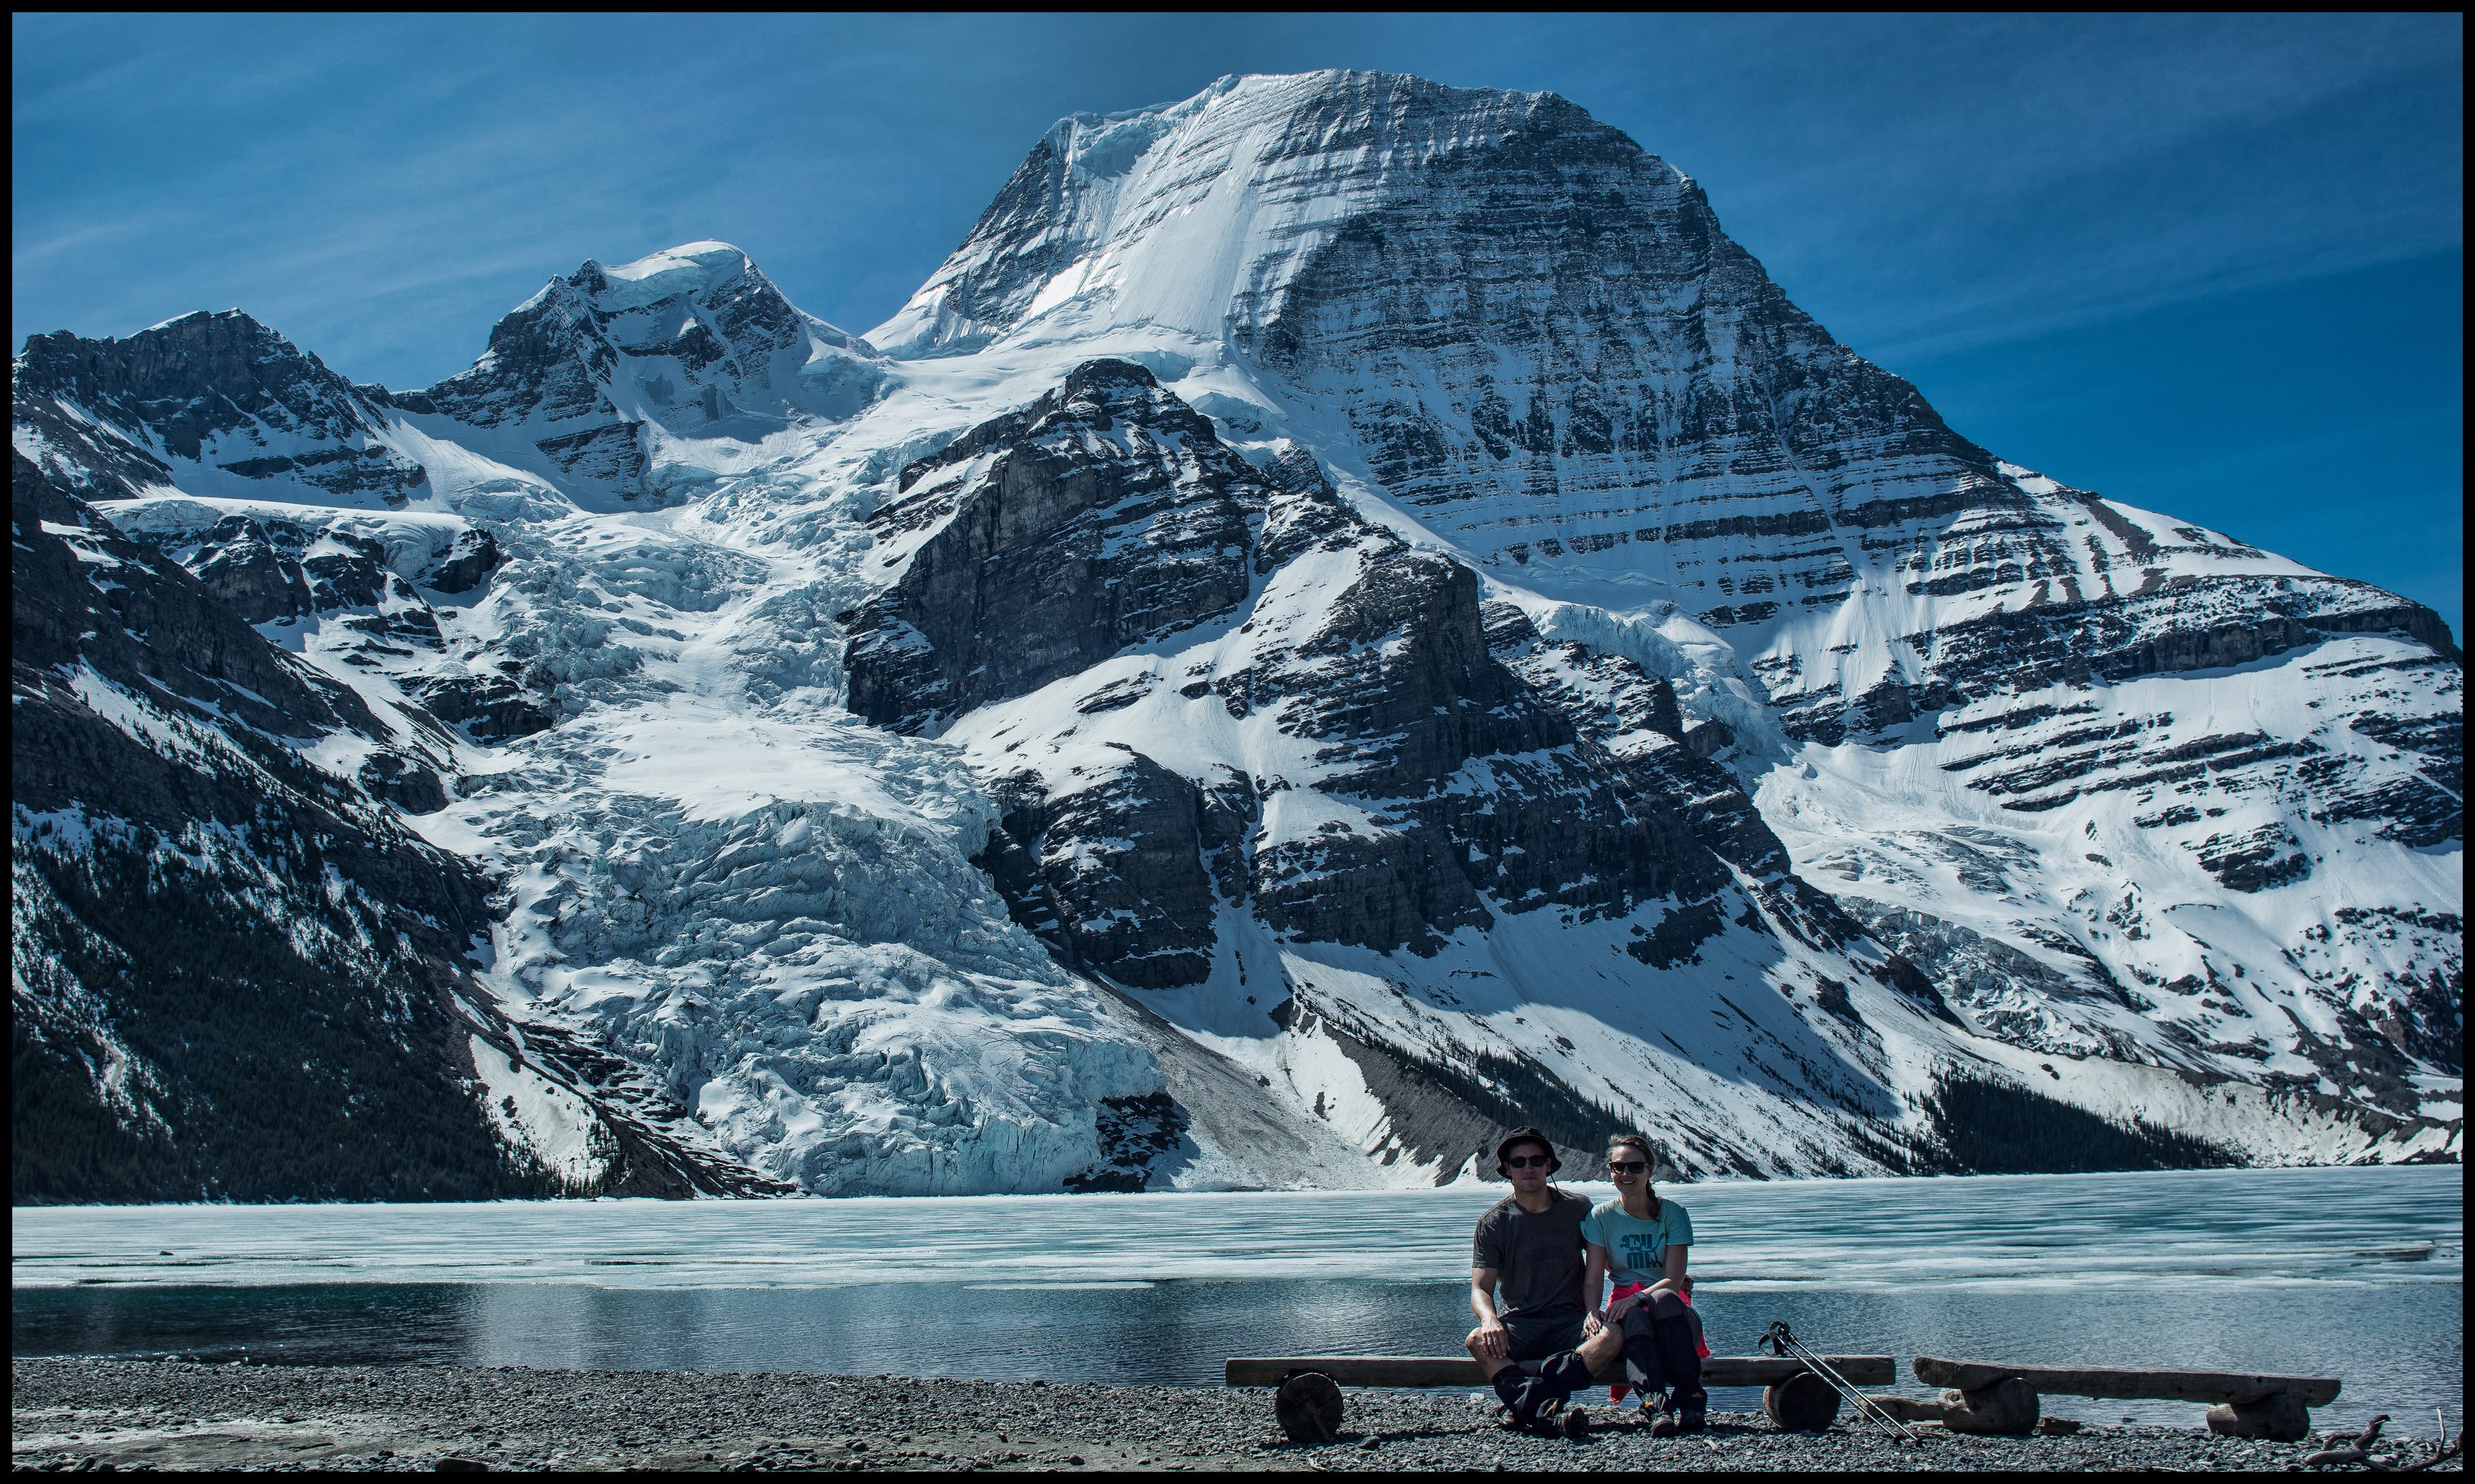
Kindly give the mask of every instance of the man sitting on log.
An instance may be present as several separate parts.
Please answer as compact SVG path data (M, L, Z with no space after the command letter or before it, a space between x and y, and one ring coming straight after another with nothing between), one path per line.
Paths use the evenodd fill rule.
M1560 1410L1573 1393L1589 1384L1598 1365L1611 1362L1621 1346L1621 1331L1611 1327L1584 1336L1582 1223L1592 1210L1588 1200L1555 1188L1548 1179L1561 1165L1545 1134L1532 1127L1508 1132L1497 1145L1498 1170L1511 1185L1511 1194L1488 1209L1476 1226L1469 1304L1480 1322L1465 1343L1518 1425L1536 1428Z

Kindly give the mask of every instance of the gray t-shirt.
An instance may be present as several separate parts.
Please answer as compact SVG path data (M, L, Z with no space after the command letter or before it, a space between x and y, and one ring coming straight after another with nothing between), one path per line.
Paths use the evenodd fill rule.
M1509 1196L1499 1202L1482 1217L1475 1230L1473 1267L1496 1270L1500 1288L1499 1314L1506 1319L1579 1315L1582 1310L1581 1280L1584 1273L1581 1224L1592 1208L1587 1199L1550 1187L1553 1203L1545 1212L1527 1212Z

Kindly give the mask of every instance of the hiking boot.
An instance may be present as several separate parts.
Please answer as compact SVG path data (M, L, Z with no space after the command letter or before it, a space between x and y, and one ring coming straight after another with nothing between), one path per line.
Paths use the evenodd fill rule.
M1677 1436L1683 1430L1680 1411L1671 1399L1661 1396L1654 1403L1645 1399L1644 1409L1653 1413L1649 1427L1649 1435L1654 1438L1665 1438Z
M1514 1423L1518 1428L1543 1438L1572 1438L1586 1434L1587 1419L1579 1409L1568 1409L1562 1399L1550 1396L1535 1405L1527 1422Z
M1704 1415L1710 1405L1710 1395L1697 1385L1689 1390L1679 1390L1676 1395L1676 1428L1680 1432L1698 1432L1711 1423Z

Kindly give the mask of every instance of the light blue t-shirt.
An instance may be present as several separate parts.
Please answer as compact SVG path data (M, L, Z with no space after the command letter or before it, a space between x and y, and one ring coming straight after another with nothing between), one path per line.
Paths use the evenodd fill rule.
M1630 1215L1619 1199L1596 1204L1581 1224L1582 1240L1605 1249L1609 1254L1610 1275L1617 1284L1656 1282L1664 1277L1664 1255L1669 1245L1690 1246L1694 1240L1692 1225L1685 1207L1674 1200L1661 1200L1657 1216L1646 1219Z

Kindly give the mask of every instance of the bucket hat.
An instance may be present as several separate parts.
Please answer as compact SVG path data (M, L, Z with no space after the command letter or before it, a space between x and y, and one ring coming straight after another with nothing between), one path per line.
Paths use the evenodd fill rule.
M1553 1141L1535 1127L1524 1127L1511 1131L1500 1139L1496 1147L1497 1164L1500 1172L1504 1166L1508 1150L1518 1143L1534 1142L1546 1150L1549 1158L1548 1173L1552 1175L1560 1169L1560 1157L1556 1155Z

